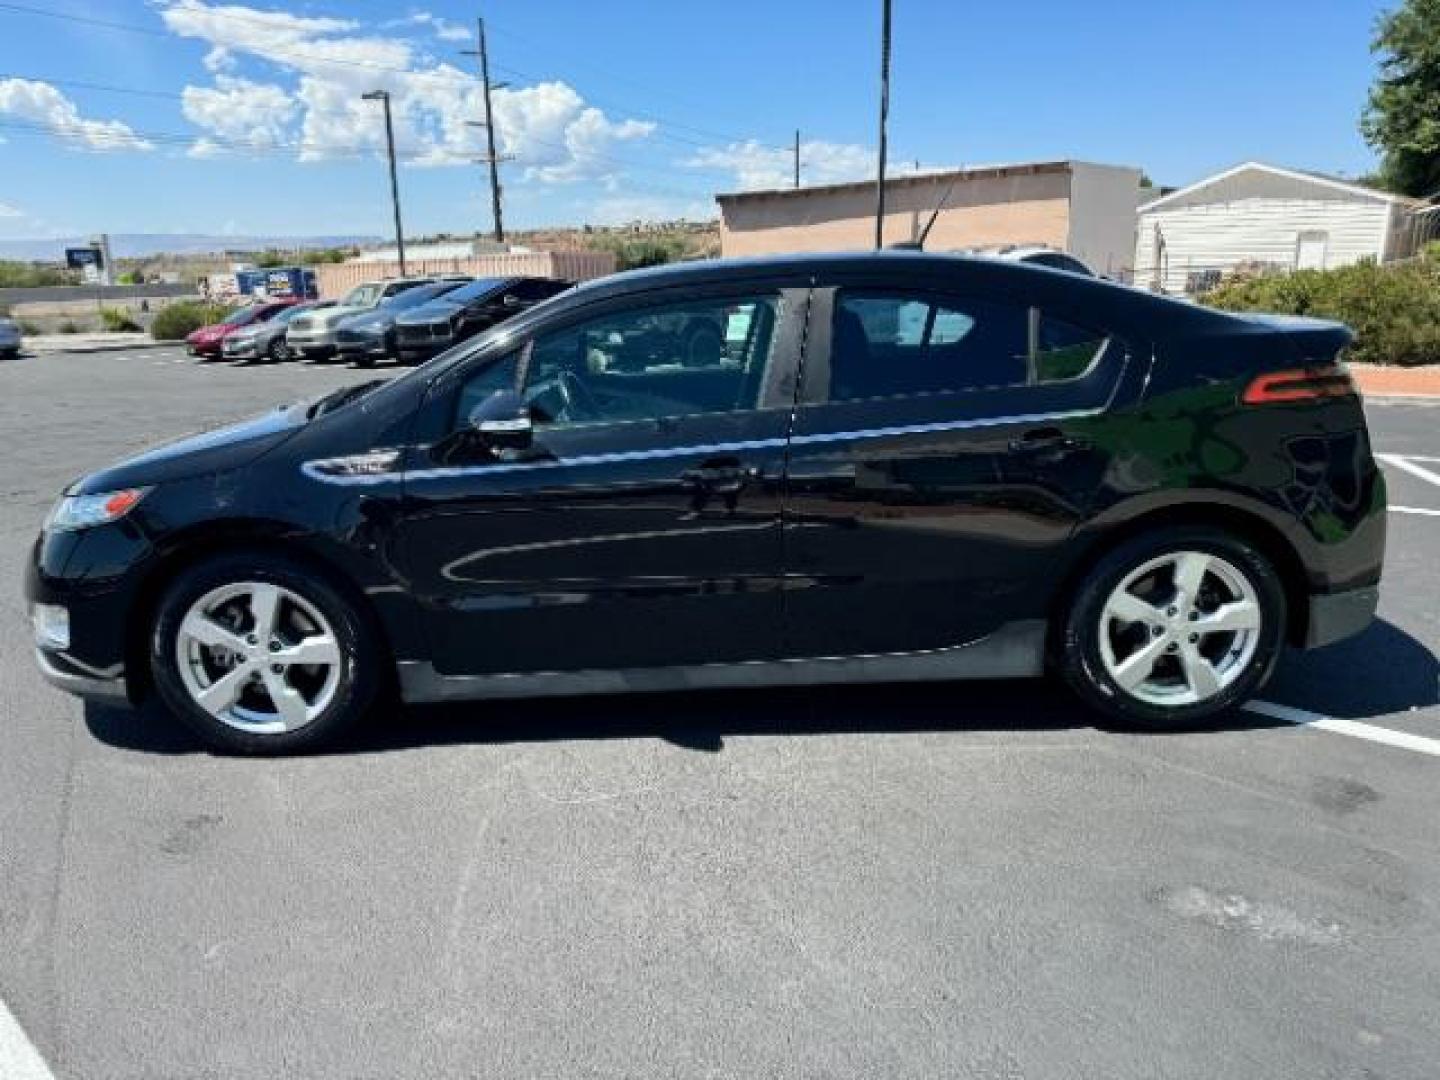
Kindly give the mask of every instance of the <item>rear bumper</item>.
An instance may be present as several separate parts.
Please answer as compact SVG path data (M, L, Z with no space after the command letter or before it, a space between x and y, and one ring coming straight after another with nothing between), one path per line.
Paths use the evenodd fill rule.
M1308 649L1317 648L1334 643L1362 632L1374 618L1378 606L1379 590L1377 585L1340 592L1311 594L1309 617L1304 647Z

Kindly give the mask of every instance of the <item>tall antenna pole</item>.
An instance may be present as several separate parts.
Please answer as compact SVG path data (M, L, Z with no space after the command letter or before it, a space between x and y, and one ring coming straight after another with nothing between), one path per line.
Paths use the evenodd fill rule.
M801 182L800 178L801 170L800 143L800 131L797 129L794 136L794 187L798 189Z
M890 71L892 0L882 0L881 67L878 154L875 235L875 249L883 248L883 231L885 211L885 190Z
M484 160L488 165L491 192L493 225L493 236L496 242L503 243L504 235L498 167L501 158L497 155L491 93L496 84L492 84L488 70L488 55L484 19L477 18L478 50L464 50L463 55L478 55L482 85L485 116L480 125L486 129L487 143L487 155Z
M405 277L407 272L403 230L402 225L392 118L390 92L381 90L369 92L362 95L363 100L380 100L383 105L389 166L389 174L393 208L394 221L400 276Z

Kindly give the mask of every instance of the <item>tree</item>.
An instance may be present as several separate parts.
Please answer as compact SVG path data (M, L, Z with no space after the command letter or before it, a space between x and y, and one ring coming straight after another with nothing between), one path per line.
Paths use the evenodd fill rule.
M1381 55L1379 75L1371 91L1360 129L1367 141L1383 154L1381 176L1389 189L1422 198L1440 192L1440 0L1403 0L1400 7L1381 16L1371 50Z

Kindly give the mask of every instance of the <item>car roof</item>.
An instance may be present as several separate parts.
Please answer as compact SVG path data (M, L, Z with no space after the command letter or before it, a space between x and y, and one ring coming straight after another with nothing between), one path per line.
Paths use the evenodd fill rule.
M588 281L559 297L569 306L661 288L700 287L771 278L807 278L820 286L859 277L873 283L965 289L971 287L990 292L1018 291L1041 307L1049 299L1068 308L1082 308L1098 323L1156 339L1187 333L1243 332L1245 324L1218 311L1113 282L1015 260L963 254L946 254L896 250L791 255L702 260L627 271Z

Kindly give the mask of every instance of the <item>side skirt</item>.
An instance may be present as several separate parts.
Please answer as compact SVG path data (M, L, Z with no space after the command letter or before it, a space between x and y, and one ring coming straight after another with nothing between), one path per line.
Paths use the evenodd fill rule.
M1043 674L1046 624L1042 619L1011 622L987 637L965 645L922 652L630 669L569 671L459 676L444 675L427 661L402 661L397 664L402 699L413 704L461 700L681 691L701 689L1035 677Z

